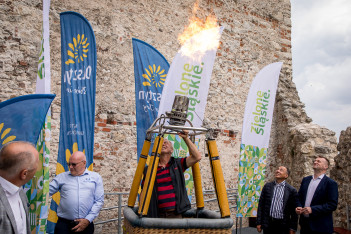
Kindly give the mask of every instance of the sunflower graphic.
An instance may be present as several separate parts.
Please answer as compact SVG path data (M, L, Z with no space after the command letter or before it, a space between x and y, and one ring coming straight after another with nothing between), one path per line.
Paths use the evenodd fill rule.
M12 135L10 135L8 137L9 132L10 134L11 128L4 129L4 131L2 131L4 126L4 123L1 123L0 126L0 132L1 136L0 134L1 144L3 145L9 142L14 140L15 138L16 140L16 136Z
M85 60L83 59L86 58L87 58L87 52L90 50L88 49L89 43L87 43L87 39L84 34L80 35L79 33L77 36L77 38L73 37L73 44L71 43L68 44L69 48L69 50L67 50L67 53L70 58L65 62L66 65L73 64L74 64L76 60L79 63Z
M151 65L153 66L149 65L147 70L147 68L145 68L146 74L144 74L142 75L145 80L147 80L148 81L144 81L143 84L145 86L151 86L151 84L155 85L157 87L155 88L160 87L164 84L167 74L166 74L164 69L161 70L161 66L156 67L156 65L155 64Z
M66 159L66 163L68 163L71 156L74 152L78 151L78 144L75 142L72 147L72 154L70 150L71 149L66 149L65 153ZM61 173L65 172L65 170L64 166L60 163L58 161L56 168L56 173L57 175ZM91 164L88 169L88 170L92 171L93 164ZM82 152L85 154L85 150L84 148Z

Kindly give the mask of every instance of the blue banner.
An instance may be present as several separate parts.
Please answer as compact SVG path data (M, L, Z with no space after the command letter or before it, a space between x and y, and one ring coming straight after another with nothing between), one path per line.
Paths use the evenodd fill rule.
M12 141L26 141L30 142L35 145L36 145L39 135L45 120L46 115L53 100L55 96L54 94L30 94L32 95L27 95L13 98L6 101L0 103L0 148L5 144Z
M64 12L60 14L61 32L61 92L61 110L60 131L59 146L56 173L56 175L69 170L67 163L71 155L77 151L83 151L87 158L87 166L89 170L93 169L94 130L95 110L95 102L96 64L97 62L95 37L91 25L81 14L74 12ZM57 221L57 217L56 210L59 203L59 193L55 193L50 207L50 211L48 219L47 232L50 233L54 231L54 226Z
M146 135L146 131L157 117L159 105L163 88L169 68L169 64L162 54L153 47L143 41L133 38L132 40L133 48L134 64L135 86L136 113L137 133L137 148L138 156L139 158Z

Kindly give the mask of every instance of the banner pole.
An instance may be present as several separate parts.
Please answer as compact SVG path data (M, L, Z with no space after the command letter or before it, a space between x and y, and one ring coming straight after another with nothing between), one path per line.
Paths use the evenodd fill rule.
M194 184L195 194L197 209L200 210L204 208L204 202L202 186L202 182L200 168L199 161L192 166L193 180ZM195 136L194 135L189 137L193 143L195 143Z

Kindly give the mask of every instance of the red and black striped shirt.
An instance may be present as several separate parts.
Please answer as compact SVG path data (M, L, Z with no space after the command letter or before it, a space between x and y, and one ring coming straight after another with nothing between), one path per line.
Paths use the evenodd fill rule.
M164 167L158 166L157 171L155 184L157 188L158 206L159 210L162 211L168 210L177 208L176 207L176 201L174 188L170 175L170 165L169 163ZM185 158L180 158L183 172L187 169L186 162Z

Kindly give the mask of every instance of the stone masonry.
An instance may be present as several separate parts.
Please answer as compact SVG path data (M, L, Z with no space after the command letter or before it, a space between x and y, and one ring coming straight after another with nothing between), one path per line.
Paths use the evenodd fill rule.
M338 184L339 198L338 208L334 217L334 223L340 227L347 228L346 217L347 217L346 213L346 209L347 205L351 208L351 190L350 186L351 182L351 160L350 162L351 156L351 127L348 127L346 130L341 132L338 145L337 146L338 154L335 158L335 167L331 171L331 176L335 179Z
M291 30L290 0L205 0L200 2L196 16L203 20L211 13L217 17L218 24L225 27L215 62L209 92L205 116L205 121L218 132L217 142L227 188L237 188L238 172L238 162L241 138L241 131L246 99L253 77L265 66L274 62L282 61L283 65L278 86L272 128L267 169L267 180L272 179L274 170L278 165L285 164L293 171L289 181L298 189L302 177L312 173L311 164L312 157L316 154L322 154L328 157L334 166L334 159L339 149L340 153L336 161L338 172L331 174L341 183L349 177L350 167L345 167L346 153L341 150L347 143L340 143L337 150L337 140L334 132L314 124L305 112L292 79ZM52 105L51 175L54 176L59 140L61 84L60 37L60 13L66 11L77 11L88 19L95 33L97 50L96 110L94 164L94 170L102 174L105 192L128 192L137 164L133 58L131 38L137 38L145 41L160 51L170 63L180 47L177 37L183 30L192 14L194 0L175 1L165 0L132 0L128 1L116 0L85 1L51 0L50 17L51 77L52 93L57 95ZM42 1L28 0L24 1L0 0L0 102L10 98L35 92L36 74L41 35L42 13ZM204 189L213 189L208 159L204 157L200 164ZM106 198L106 206L116 205L116 199L109 194ZM109 233L113 231L114 225L104 225L98 230ZM116 218L116 213L103 213L102 218ZM340 224L345 225L345 219L338 215L335 219ZM199 146L203 155L206 154L202 140ZM340 139L349 139L349 130ZM343 185L346 193L350 191L350 186ZM339 175L343 169L345 174Z

